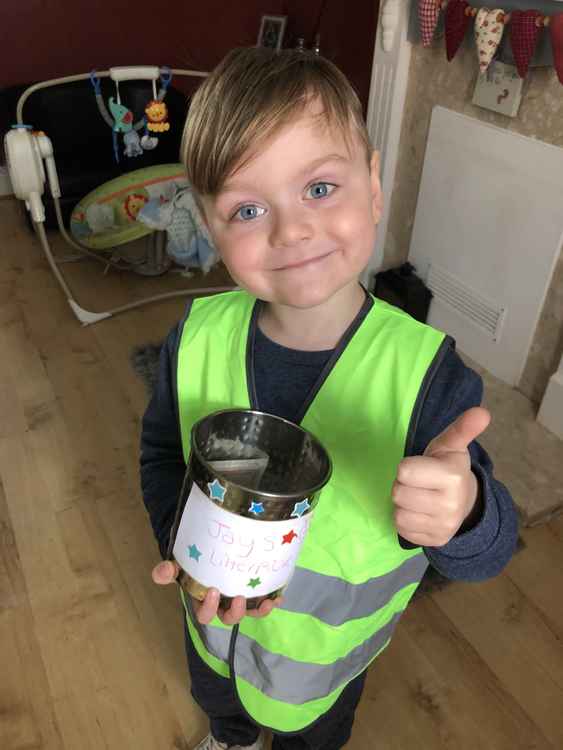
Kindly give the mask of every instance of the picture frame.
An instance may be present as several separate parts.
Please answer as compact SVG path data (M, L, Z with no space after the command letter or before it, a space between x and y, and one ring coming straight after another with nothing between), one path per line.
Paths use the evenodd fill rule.
M287 22L287 16L267 15L263 15L262 17L256 46L265 47L279 51L281 48Z

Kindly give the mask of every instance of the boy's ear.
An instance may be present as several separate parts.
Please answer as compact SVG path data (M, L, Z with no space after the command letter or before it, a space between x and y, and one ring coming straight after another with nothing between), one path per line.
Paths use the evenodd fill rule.
M380 158L380 153L375 149L372 153L370 160L370 180L372 200L372 211L375 223L378 224L381 218L383 210L383 195L379 176Z

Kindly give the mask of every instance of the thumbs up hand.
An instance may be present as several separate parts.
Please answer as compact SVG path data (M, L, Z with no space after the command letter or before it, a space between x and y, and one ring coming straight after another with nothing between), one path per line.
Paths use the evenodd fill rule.
M471 469L471 460L468 447L489 425L491 417L489 412L481 407L474 407L463 413L438 436L429 443L423 455L404 458L398 466L397 477L393 485L392 496L395 507L394 518L398 533L405 539L419 546L437 547L446 544L455 534L474 508L478 493L478 482Z

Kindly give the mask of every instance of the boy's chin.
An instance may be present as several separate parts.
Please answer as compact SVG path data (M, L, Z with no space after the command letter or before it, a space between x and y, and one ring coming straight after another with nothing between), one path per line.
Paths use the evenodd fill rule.
M329 302L336 297L343 299L348 291L351 297L354 293L354 289L360 284L357 278L342 284L321 285L312 285L285 291L277 294L273 293L265 301L273 305L279 305L302 310L312 309L323 305Z

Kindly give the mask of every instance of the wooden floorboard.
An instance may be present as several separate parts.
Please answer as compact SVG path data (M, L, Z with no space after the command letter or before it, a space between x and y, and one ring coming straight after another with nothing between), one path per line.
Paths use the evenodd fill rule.
M160 340L181 316L186 300L179 299L143 307L85 328L75 320L34 238L9 200L0 202L0 598L0 750L190 750L206 731L205 718L191 700L185 662L181 616L176 591L153 586L149 572L159 557L139 492L138 455L140 421L148 399L145 387L129 364L133 347ZM454 584L413 604L401 622L395 639L371 669L349 748L456 750L561 750L563 738L563 516L522 532L527 546L497 579L479 584ZM98 310L182 285L182 278L143 279L130 274L107 273L89 261L64 265L76 295Z

